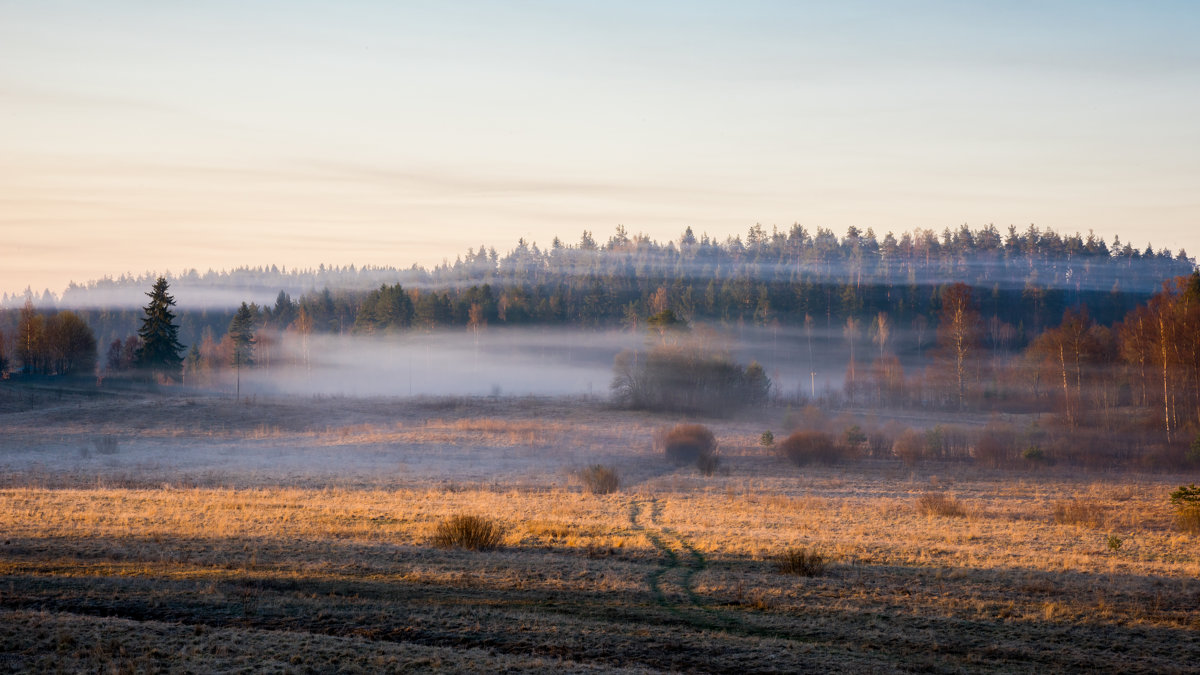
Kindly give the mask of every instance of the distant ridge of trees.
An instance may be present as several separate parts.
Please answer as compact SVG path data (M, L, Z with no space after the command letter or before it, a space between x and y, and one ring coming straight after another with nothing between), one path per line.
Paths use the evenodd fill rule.
M686 229L678 239L662 243L620 228L602 244L587 230L573 246L556 239L545 249L521 239L507 255L483 246L433 268L329 267L302 270L268 267L164 275L182 304L177 310L181 344L195 346L225 333L239 304L247 301L259 329L299 328L302 334L338 332L378 333L451 327L478 329L483 326L553 325L634 327L666 308L683 320L769 326L792 325L839 332L851 317L854 325L867 325L885 312L891 325L904 328L940 315L944 289L957 282L971 287L979 315L1013 348L1023 347L1046 328L1057 325L1065 310L1085 306L1096 323L1112 325L1160 289L1166 280L1191 273L1196 262L1184 252L1136 248L1116 237L1111 244L1089 233L1063 236L1049 229L946 228L940 234L923 228L897 236L851 227L841 238L825 227L811 231L798 224L785 231L754 226L744 235L718 240ZM3 296L9 306L33 301L44 312L71 306L116 357L137 327L144 291L159 275L126 275L70 286L60 299L51 294ZM17 309L0 311L0 333L16 335Z
M1154 293L1163 280L1190 273L1196 262L1183 251L1136 247L1115 237L1111 245L1093 234L1061 235L1051 229L1009 227L1005 234L992 225L974 230L965 225L938 233L928 228L878 237L872 229L851 228L840 238L827 228L808 229L798 224L784 231L755 225L743 236L731 236L722 241L686 229L678 239L662 243L640 234L631 236L621 225L605 244L598 244L590 231L584 231L578 243L570 246L556 237L547 248L521 239L503 257L494 248L480 247L434 267L330 266L290 270L273 265L204 272L125 274L79 284L72 282L60 297L49 292L0 295L0 306L16 308L29 299L39 306L87 307L110 306L109 293L121 289L142 290L163 275L179 293L182 287L238 294L244 299L251 291L266 292L268 297L282 289L295 297L327 287L335 291L367 291L398 282L410 288L441 289L485 282L495 287L520 283L544 284L565 277L671 278L686 281L744 279L763 282L796 281L930 285L958 281L981 287L1000 285L1099 291ZM236 307L240 300L230 300L225 306Z

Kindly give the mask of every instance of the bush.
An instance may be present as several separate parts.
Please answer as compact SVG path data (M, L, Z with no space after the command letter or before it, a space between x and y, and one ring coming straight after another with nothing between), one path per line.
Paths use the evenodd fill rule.
M926 453L926 442L925 435L913 429L907 429L899 435L893 443L892 448L893 453L906 464L912 465L924 458Z
M1200 488L1194 484L1187 486L1181 486L1170 493L1170 501L1176 508L1176 526L1183 531L1193 533L1200 533Z
M882 458L886 457L891 453L894 441L887 433L880 431L875 431L868 434L866 446L868 456L875 458Z
M791 548L777 557L777 568L780 573L808 577L820 576L825 572L828 566L828 561L820 553L801 548Z
M966 517L966 511L961 502L943 493L927 492L917 499L917 509L919 513L929 516L954 517Z
M1008 427L990 423L977 438L974 449L974 459L980 464L993 468L1000 468L1012 464L1016 459L1018 446L1016 433Z
M1048 461L1048 458L1040 446L1033 445L1026 448L1022 453L1022 457L1027 461L1033 463L1044 463Z
M455 547L478 551L495 549L501 545L504 534L504 527L497 522L481 516L459 514L439 523L433 538L434 545L444 548L451 548Z
M814 431L798 431L788 436L779 446L779 454L800 467L812 463L822 463L829 464L837 462L840 458L840 452L832 436L825 433Z
M691 346L664 346L655 347L647 353L623 352L617 355L614 362L614 378L610 386L616 404L633 409L657 410L717 414L727 414L741 407L756 405L767 401L772 383L762 367L754 362L744 367L727 354L707 351Z
M664 452L667 459L678 464L685 464L699 461L703 458L714 454L717 449L717 444L714 434L706 427L699 424L679 424L668 431L663 437L662 443Z
M773 432L767 430L762 433L759 442L760 446L767 448L775 447L775 438Z
M715 474L720 467L720 457L716 454L706 454L697 459L696 464L699 471L705 476L711 476Z
M1063 524L1081 525L1089 527L1098 527L1104 522L1105 510L1101 504L1093 501L1068 500L1056 502L1053 507L1053 518L1056 523Z
M853 425L845 429L843 436L846 446L852 448L856 448L867 443L868 438L858 425Z
M574 472L574 476L582 483L584 491L594 494L608 494L618 491L620 484L619 475L615 468L599 464L595 464Z

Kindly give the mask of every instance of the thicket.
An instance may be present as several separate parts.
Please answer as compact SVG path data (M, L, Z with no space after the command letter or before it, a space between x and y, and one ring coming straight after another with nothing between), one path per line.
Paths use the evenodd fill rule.
M845 449L839 446L832 435L820 431L802 430L791 434L778 445L778 454L800 467L813 463L826 464L837 463L846 457Z
M622 352L615 358L614 375L611 387L615 404L631 409L712 414L725 414L746 406L760 405L767 400L772 385L762 367L755 362L743 367L726 354L709 352L696 346L657 346L647 352Z

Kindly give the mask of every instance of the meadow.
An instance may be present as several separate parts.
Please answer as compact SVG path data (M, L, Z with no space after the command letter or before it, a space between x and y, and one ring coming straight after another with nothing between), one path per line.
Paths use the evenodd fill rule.
M636 672L691 671L1016 672L1047 671L1193 672L1200 667L1200 554L1196 534L1177 529L1167 494L1196 476L1089 472L1058 465L996 471L968 462L903 463L892 458L798 467L759 442L763 430L786 433L783 409L765 409L743 418L703 420L720 443L721 468L710 476L666 461L652 438L680 418L622 411L588 398L469 398L447 399L143 397L91 398L27 393L0 400L0 671L475 671ZM433 545L439 524L460 513L485 516L504 528L500 547L485 552ZM576 471L594 463L616 468L622 485L612 494L587 493ZM817 554L826 565L815 577L784 573L779 557L796 550Z

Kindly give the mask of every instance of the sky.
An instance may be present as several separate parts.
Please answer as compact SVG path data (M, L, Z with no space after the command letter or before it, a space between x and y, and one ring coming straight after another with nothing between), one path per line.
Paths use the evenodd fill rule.
M520 238L546 245L557 235L572 244L586 228L604 242L618 224L660 240L674 239L687 227L723 239L753 225L886 231L1030 224L1200 254L1200 18L1200 3L1179 1L845 2L310 2L0 1L0 292L51 289L106 276L256 265L432 265L485 243L505 252Z

